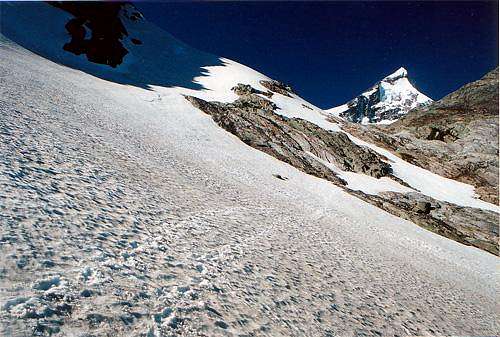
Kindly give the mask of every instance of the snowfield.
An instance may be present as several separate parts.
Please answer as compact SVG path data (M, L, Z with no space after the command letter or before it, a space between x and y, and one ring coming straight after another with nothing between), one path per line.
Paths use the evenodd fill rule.
M156 70L166 76L178 69L185 74L165 83L159 80L146 84L99 72L108 70L84 69L84 57L67 68L65 59L75 56L55 54L48 43L41 46L28 45L40 55L23 48L31 37L49 39L49 28L34 29L17 14L34 18L35 14L57 16L46 25L58 30L59 11L42 4L2 5L3 26L19 20L28 26L0 37L0 256L0 335L23 336L32 334L140 336L215 335L315 336L496 335L500 329L497 316L498 258L483 251L454 242L387 213L352 196L327 181L308 175L247 145L215 124L210 117L193 107L182 95L229 102L237 98L230 88L239 83L252 84L256 89L265 90L258 81L269 78L231 60L214 58L195 51L150 27L126 27L147 42L168 41L173 63ZM473 187L446 179L411 165L370 144L364 144L389 158L397 176L422 193L462 205L498 210L496 206L475 199ZM295 95L291 98L275 94L273 99L284 116L304 118L328 130L339 131L339 125L326 121L326 113ZM393 182L343 172L350 188L372 192L408 189ZM135 64L146 52L133 54L125 70L154 69L152 65ZM181 68L183 58L191 65L207 62L187 84L183 79L193 71ZM275 179L275 173L289 180ZM155 65L163 63L160 55Z

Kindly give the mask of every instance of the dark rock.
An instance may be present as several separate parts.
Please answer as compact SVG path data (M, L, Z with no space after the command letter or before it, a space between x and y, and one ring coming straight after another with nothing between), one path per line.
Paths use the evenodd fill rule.
M60 328L59 326L42 321L38 321L35 327L33 332L35 336L42 335L47 335L51 336L52 335L60 332Z
M266 92L258 90L249 85L247 85L239 83L235 87L231 88L238 96L244 96L248 98L246 99L250 99L249 95L256 94L261 94L266 96L269 97L269 98L273 96L273 93L268 91Z
M115 67L123 62L123 58L129 51L123 46L122 41L128 34L121 20L120 13L123 9L125 3L121 2L80 2L62 1L48 3L63 10L75 16L75 17L68 22L65 27L72 39L62 47L65 50L71 52L77 55L85 54L88 60L95 63L103 64ZM140 44L140 40L134 39L133 43ZM131 17L138 18L137 14L131 14Z
M458 139L458 138L453 128L449 128L443 129L436 127L431 126L429 135L425 138L428 140L437 140L445 142L452 142Z
M173 312L174 311L170 308L166 308L160 312L156 314L154 314L154 319L156 323L161 323L163 319L164 319L170 316Z
M177 329L182 325L185 320L186 319L182 318L174 316L174 317L171 318L168 324L168 326L172 328L173 329Z
M71 305L67 303L63 303L58 305L57 305L54 310L57 316L67 316L71 314L73 309Z
M110 320L110 318L101 314L95 313L91 313L86 316L86 320L87 320L90 326L95 327L101 324L102 323Z
M120 320L126 325L130 325L134 322L135 318L133 315L129 314L124 314L119 316Z
M53 261L49 260L45 260L41 262L41 265L46 268L51 268L55 266L55 263Z
M288 97L292 97L290 94L294 93L293 89L289 86L284 84L281 82L273 80L261 80L259 83L271 91Z
M60 283L60 278L58 277L54 277L49 279L38 281L38 282L34 284L33 288L37 290L40 290L45 291L49 289L54 286L58 286Z
M20 269L22 269L26 267L28 263L28 259L26 257L22 257L16 262L16 266Z
M63 46L63 49L71 52L77 55L82 54L86 52L88 44L86 40L85 42L86 30L83 25L85 22L85 20L81 18L74 18L69 21L65 26L66 30L67 30L71 37L71 41Z
M222 315L215 309L207 305L206 307L205 305L205 309L209 312L209 315L214 315L220 317L222 317Z
M350 191L350 193L390 213L407 220L411 221L420 226L438 234L464 244L474 246L499 256L499 251L497 243L499 234L498 221L498 214L494 212L468 207L464 207L434 199L416 192L408 193L384 192L377 195L368 195L359 191Z
M273 111L278 108L274 103L266 99L256 95L249 95L245 96L242 96L231 104L231 107L252 111L263 110L269 111Z
M416 204L413 208L414 211L418 213L429 214L431 210L432 207L430 202L420 201L416 203Z
M223 329L227 329L229 327L228 324L223 321L216 321L214 324L218 327Z
M93 291L88 289L83 290L80 294L83 297L91 297L93 295Z

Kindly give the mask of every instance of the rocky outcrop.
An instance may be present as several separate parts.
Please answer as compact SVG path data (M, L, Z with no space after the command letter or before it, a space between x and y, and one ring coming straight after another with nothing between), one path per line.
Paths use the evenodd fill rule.
M382 157L369 149L355 144L342 132L334 132L325 130L305 120L295 118L291 119L274 113L277 108L274 103L258 95L264 93L246 85L240 84L232 89L241 97L232 103L208 102L198 98L190 96L186 97L193 105L211 116L217 124L238 137L247 144L295 167L307 173L333 182L338 185L345 185L345 182L319 160L317 158L332 163L342 170L363 173L377 178L391 175L390 165L383 161Z
M284 84L284 83L274 80L261 80L259 83L266 88L271 91L289 97L293 97L290 95L294 93L293 89L289 86Z
M209 102L192 96L185 96L195 107L210 115L217 124L249 145L297 168L304 172L330 181L343 188L348 192L390 213L413 222L418 225L441 235L462 243L480 248L494 254L498 255L496 240L498 233L497 223L498 217L494 212L459 206L434 199L417 192L405 193L385 192L374 195L348 189L344 181L330 168L325 165L324 161L331 163L341 170L362 173L378 178L387 176L403 184L405 183L393 176L390 167L385 158L369 149L353 143L345 133L328 131L303 119L283 117L277 113L278 108L274 103L263 96L272 97L273 92L264 92L244 84L239 84L232 89L240 97L232 103ZM382 132L370 134L380 143L393 150L409 145L410 139L397 138ZM287 177L275 174L276 178L286 181ZM353 123L343 125L351 130Z
M436 131L453 134L454 139L449 139L452 141L458 138L463 138L469 131L468 124L481 119L487 119L491 117L498 117L499 108L498 103L498 67L488 73L481 79L465 85L456 91L433 103L433 104L413 110L412 112L389 127L392 132L397 132L403 129L407 130L420 139L432 139L436 136Z
M492 71L479 80L468 84L440 100L427 106L418 108L413 110L398 121L388 126L364 126L348 123L343 123L343 128L363 139L374 143L390 150L405 160L443 176L475 186L477 194L484 200L498 205L498 177L499 173L498 160L498 69Z
M243 84L239 83L241 84L238 84L234 87L231 89L239 96L244 96L251 99L253 93L254 94L260 94L270 98L271 97L273 96L273 93L269 91L265 92L260 90L258 90L249 85Z
M352 100L341 106L326 111L352 122L365 124L374 123L389 123L400 118L413 108L433 102L430 98L421 93L410 83L406 69L401 68L392 74L386 77L364 92Z
M413 222L418 225L426 229L464 244L482 249L496 255L500 255L497 242L499 233L498 224L498 214L494 212L468 207L462 207L446 202L440 201L416 192L408 193L384 192L374 195L370 195L357 191L350 191L350 193L394 215Z

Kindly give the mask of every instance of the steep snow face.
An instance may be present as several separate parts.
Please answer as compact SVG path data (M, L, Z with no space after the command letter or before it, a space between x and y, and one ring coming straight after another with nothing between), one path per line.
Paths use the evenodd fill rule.
M78 56L64 50L63 45L68 42L69 35L64 26L73 16L61 10L43 3L2 3L3 35L21 45L49 59L84 71L105 80L110 80L116 83L147 89L139 92L140 99L166 110L173 109L173 105L183 101L182 95L191 95L210 101L230 102L236 100L238 96L230 89L239 83L248 84L259 90L268 91L260 84L260 80L270 80L267 76L234 61L201 52L182 43L146 20L130 20L128 12L134 12L127 4L120 14L128 36L122 40L128 52L123 59L123 63L114 68L105 65L89 62L84 55ZM436 199L462 205L498 211L498 207L477 199L472 186L439 176L408 163L384 150L362 142L349 135L357 143L371 147L388 158L396 176L401 179L412 188ZM430 101L428 97L419 93L408 80L405 68L401 68L358 97L370 101L376 99L383 108L403 102L411 106ZM276 93L270 99L278 106L276 113L291 118L303 118L327 130L341 131L338 124L329 120L329 114L293 93L289 97ZM348 188L364 191L371 194L386 191L405 191L409 190L397 184L388 184L385 179L361 179L356 175L337 170L349 183ZM138 45L130 42L133 37L143 42ZM362 115L366 122L373 122L370 116ZM383 122L388 119L382 119L377 122ZM351 101L346 107L351 107Z
M149 89L148 100L161 101L163 97L172 97L176 95L192 95L207 100L230 102L238 97L230 88L239 83L249 84L262 91L267 91L259 82L270 78L262 74L236 62L223 58L219 58L196 50L184 44L145 20L129 20L126 11L132 11L126 6L122 12L123 23L128 33L128 37L140 39L143 43L139 45L131 44L125 38L123 42L129 52L124 58L124 62L115 68L89 62L84 55L77 56L61 49L69 38L64 26L73 17L62 10L40 3L18 4L4 4L2 18L4 25L3 34L30 49L51 59L85 71L102 78ZM396 157L390 159L396 175L413 188L437 199L467 206L497 210L495 206L476 199L472 186L441 177L407 163ZM372 107L379 111L388 111L403 106L408 109L422 103L430 101L428 97L419 93L408 81L407 72L404 68L400 68L357 98L360 103L364 100L376 102ZM276 93L271 99L278 107L277 113L290 118L303 118L327 130L340 131L338 124L328 121L328 114L293 93L290 98ZM350 178L349 188L360 190L370 193L395 189L382 180L359 179L354 183L355 177L346 173ZM39 17L51 18L44 25L39 25ZM364 122L374 122L374 117L363 115ZM388 157L387 152L374 148L378 152ZM381 118L377 122L386 122L388 118ZM352 110L352 101L345 106ZM373 184L381 185L374 188Z
M71 16L43 3L1 4L0 65L1 114L0 123L0 214L1 255L2 287L0 294L0 335L25 336L39 331L61 335L171 335L267 334L272 335L353 335L362 332L354 319L367 316L375 335L451 333L493 335L497 330L495 297L498 281L495 256L437 235L364 202L327 181L306 174L285 163L249 147L215 123L181 96L186 93L210 100L230 101L236 98L230 87L243 82L263 91L259 81L268 77L236 62L202 53L182 44L146 21L123 22L130 38L141 39L142 45L129 45L129 38L122 38L128 52L116 68L89 62L84 54L78 56L61 48L69 40L64 26ZM396 174L416 189L429 184L438 199L459 193L464 204L474 202L473 188L456 189L458 183L434 175L434 181L420 179L430 174L392 156ZM322 111L294 94L288 97L275 93L272 98L283 116L304 118L328 130L340 130ZM406 191L406 187L385 179L369 178L332 168L348 181L349 187L375 194L385 190ZM277 173L290 179L283 181L272 176ZM276 305L275 298L285 298L284 305ZM463 312L477 313L464 321ZM290 317L291 324L283 324L281 317ZM287 297L300 299L287 306ZM407 320L419 311L419 320Z
M156 91L160 96L173 93L192 95L208 100L231 102L239 97L230 89L239 83L249 84L258 90L267 91L259 82L270 78L248 67L228 59L208 54L190 47L148 21L130 4L124 4L118 14L127 34L121 41L127 52L123 57L122 63L113 67L89 61L84 54L78 55L64 50L64 46L71 41L71 36L65 26L74 19L73 15L61 9L42 3L7 3L2 3L2 34L24 47L51 60L86 72L101 78L123 84L137 86ZM337 124L326 121L323 110L304 100L294 93L289 97L277 94L271 99L280 108L279 113L290 118L299 117L312 120L326 129L338 130ZM43 24L39 18L46 18ZM131 41L140 41L139 45Z
M361 333L357 318L368 316L371 330L380 335L431 334L436 331L456 335L494 335L497 330L495 294L498 287L497 258L482 251L456 243L382 211L350 195L325 180L313 177L246 145L217 125L183 98L179 88L166 88L161 92L107 81L44 59L0 37L1 110L0 127L0 219L2 287L0 294L0 336L23 336L47 333L55 336L94 335L98 336L253 335L291 336L354 335ZM273 177L274 173L288 177L287 182ZM215 68L212 75L224 79ZM464 320L464 313L477 313Z
M393 73L387 76L372 87L354 99L343 105L326 110L327 112L336 116L341 117L353 122L365 124L373 123L384 124L392 123L410 110L420 105L432 102L432 99L423 94L413 87L409 80L407 70L403 66Z
M203 87L192 79L203 75L203 67L222 65L223 61L218 57L197 50L183 43L140 16L134 6L129 4L123 4L118 12L117 17L123 25L127 35L121 37L120 42L127 51L120 63L113 66L92 62L84 52L76 56L74 50L68 51L66 46L72 42L72 37L66 26L75 20L75 16L65 10L39 2L21 3L7 3L2 3L2 35L37 54L56 62L85 72L103 79L118 83L146 88L151 86L172 87L181 87L198 90ZM84 25L85 31L85 40L91 36L91 29Z

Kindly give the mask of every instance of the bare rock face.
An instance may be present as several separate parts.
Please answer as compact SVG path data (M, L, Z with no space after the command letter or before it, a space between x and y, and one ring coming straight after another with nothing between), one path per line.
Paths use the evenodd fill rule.
M241 83L231 89L237 94L237 95L242 96L250 97L251 94L261 94L266 96L270 98L271 97L273 96L273 93L269 91L265 92L256 89L249 85L243 84L242 85Z
M260 96L261 92L246 85L240 84L232 89L241 97L232 103L209 102L190 96L186 97L193 105L211 116L217 124L238 137L245 143L278 159L288 163L305 172L333 182L338 185L345 185L345 182L321 162L317 158L334 164L342 170L364 173L377 178L391 175L390 165L383 161L381 156L367 148L356 145L342 132L333 132L325 130L307 121L300 119L292 119L273 113L277 108L274 103Z
M292 97L291 94L294 93L293 89L289 86L284 84L284 83L274 80L261 80L259 83L263 86L271 91L288 97Z
M416 192L407 193L383 192L377 195L370 195L357 191L351 191L351 193L364 200L390 213L413 222L418 225L426 229L464 244L477 247L496 255L499 255L497 241L499 233L498 224L498 214L491 211L459 206L446 202L440 201Z
M363 139L368 140L392 151L405 160L443 176L473 185L481 198L486 201L498 204L498 177L499 173L498 158L498 69L494 69L479 80L468 84L440 100L429 105L412 110L405 116L396 122L388 126L362 126L344 122L343 128Z
M389 132L395 134L406 132L421 140L437 140L449 144L468 138L471 134L481 136L482 131L491 127L498 129L498 68L487 74L480 80L467 84L461 88L428 106L417 109L388 127ZM491 144L481 145L478 149L488 153L487 149ZM495 145L491 147L489 152L496 152L498 145L498 140ZM472 144L474 139L470 139Z

